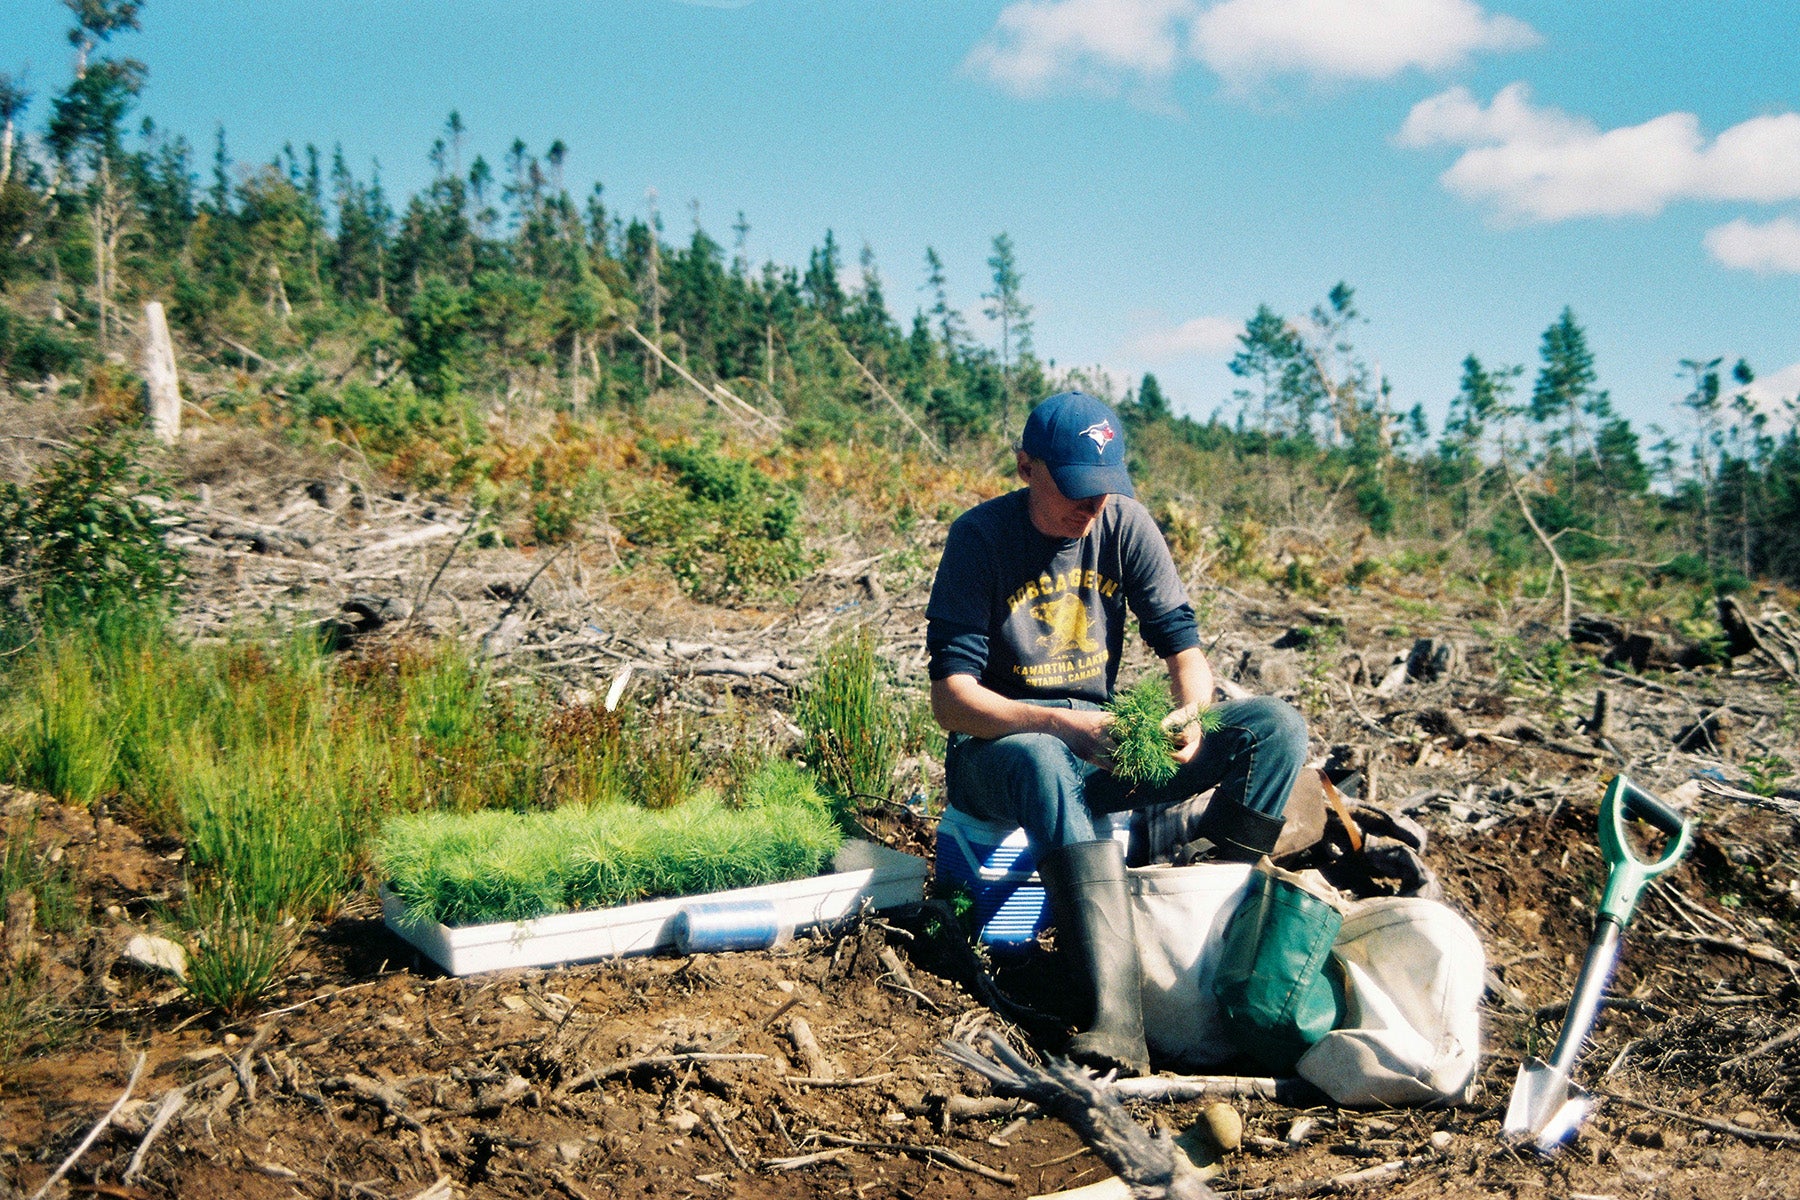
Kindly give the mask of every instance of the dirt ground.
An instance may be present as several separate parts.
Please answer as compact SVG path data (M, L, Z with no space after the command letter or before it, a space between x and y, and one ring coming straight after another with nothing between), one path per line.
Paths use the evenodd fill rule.
M86 919L77 933L38 932L32 944L51 1002L34 1011L28 1053L0 1076L0 1195L32 1196L122 1095L142 1054L129 1100L48 1194L123 1197L707 1197L1022 1197L1100 1182L1107 1171L1062 1121L980 1102L987 1086L937 1051L985 1024L1044 1054L1059 1050L1058 1030L1013 1028L980 1002L982 980L952 928L920 911L823 930L776 951L624 960L449 979L383 926L372 894L307 932L282 984L242 1020L197 1009L166 976L120 957L131 935L152 930L181 879L181 846L146 839L119 821L14 792L0 800L11 829L33 821L41 854L68 863ZM1193 580L1215 667L1226 684L1291 698L1308 713L1317 754L1361 778L1363 796L1424 825L1446 900L1479 930L1489 957L1480 1088L1470 1104L1432 1111L1358 1112L1239 1100L1247 1136L1211 1181L1222 1196L1320 1195L1364 1189L1390 1196L1800 1197L1800 973L1793 929L1800 898L1800 794L1750 770L1766 754L1800 764L1800 702L1769 665L1744 657L1728 669L1630 671L1584 651L1576 664L1534 657L1528 619L1496 629L1440 600L1371 595L1331 610L1276 594L1252 596ZM627 661L660 693L699 713L750 702L779 726L787 686L835 623L870 620L902 675L919 672L933 528L908 553L843 547L790 608L759 613L686 607L653 580L607 573L606 547L575 553L546 572L518 552L454 550L464 517L419 497L370 494L363 508L285 464L274 487L218 484L187 534L201 568L193 592L218 602L185 618L201 634L264 612L331 614L351 591L418 603L430 629L485 639L494 655L576 688L600 688ZM1621 768L1697 820L1694 852L1645 896L1579 1078L1605 1093L1574 1146L1547 1162L1502 1144L1499 1125L1520 1059L1554 1039L1588 936L1604 872L1594 828L1603 786ZM997 971L1007 995L1052 1010L1060 993L1055 959L1041 953ZM892 811L869 814L872 827L902 847L930 853L931 819ZM1184 1134L1199 1122L1200 1104L1134 1104L1134 1116ZM830 1081L794 1045L796 1016L815 1034Z
M37 811L40 837L72 861L102 923L89 944L44 946L83 1004L58 1048L24 1063L0 1092L0 1185L29 1196L122 1093L138 1053L146 1058L131 1101L53 1193L135 1196L780 1196L1015 1197L1092 1184L1107 1174L1067 1126L1049 1117L962 1116L986 1087L935 1052L944 1040L999 1021L971 997L974 981L942 929L918 916L854 923L770 952L633 959L459 979L446 977L385 929L366 900L309 935L286 983L259 1014L234 1022L193 1008L162 978L118 960L117 943L146 918L176 877L178 848L146 844L120 823L15 794L9 819ZM1582 1075L1609 1093L1573 1148L1548 1162L1503 1146L1498 1126L1523 1047L1552 1039L1579 960L1601 869L1593 831L1601 773L1588 769L1581 786L1541 807L1527 794L1476 835L1439 835L1428 854L1451 903L1480 928L1492 962L1480 1091L1472 1104L1439 1111L1354 1112L1240 1100L1247 1138L1211 1182L1223 1194L1323 1194L1351 1187L1341 1177L1387 1166L1368 1186L1389 1195L1800 1196L1795 1042L1770 1045L1800 1026L1800 989L1789 957L1794 885L1766 849L1793 850L1793 818L1737 801L1706 799L1696 853L1645 900ZM1041 958L1000 971L1001 983L1023 1000L1054 1003L1055 962ZM795 1015L809 1023L837 1079L817 1084L787 1033ZM1201 1105L1134 1105L1136 1116L1180 1132L1196 1126ZM159 1103L179 1087L185 1103L123 1183ZM1458 767L1490 770L1508 751L1471 742ZM892 839L917 846L929 822L890 824ZM891 947L907 982L882 958Z

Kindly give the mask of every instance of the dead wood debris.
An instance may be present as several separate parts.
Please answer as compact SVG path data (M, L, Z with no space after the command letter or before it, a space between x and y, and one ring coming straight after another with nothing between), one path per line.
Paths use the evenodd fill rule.
M1026 1061L1001 1035L985 1030L980 1040L992 1056L984 1055L969 1041L944 1043L941 1051L952 1060L983 1077L1000 1093L1029 1100L1066 1121L1106 1165L1139 1195L1194 1200L1215 1195L1169 1138L1148 1134L1090 1074L1063 1060L1051 1059L1041 1068Z

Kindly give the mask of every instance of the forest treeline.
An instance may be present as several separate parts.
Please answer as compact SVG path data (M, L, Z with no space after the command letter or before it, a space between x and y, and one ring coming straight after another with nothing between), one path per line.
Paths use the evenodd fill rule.
M17 76L0 76L0 370L13 388L112 394L135 386L126 371L145 300L162 300L187 352L232 375L200 400L211 411L249 410L301 430L324 430L427 484L482 486L496 408L529 408L569 421L632 419L684 372L739 417L758 409L795 453L835 443L992 464L1033 399L1058 386L1080 385L1113 399L1136 428L1137 466L1170 539L1227 564L1253 562L1263 544L1355 528L1354 550L1288 551L1274 569L1295 589L1374 572L1367 538L1462 563L1478 583L1512 588L1558 565L1565 576L1603 567L1618 577L1743 589L1759 577L1800 585L1800 442L1793 401L1773 416L1752 401L1752 365L1709 353L1671 363L1692 385L1668 427L1637 429L1615 411L1575 311L1548 314L1536 364L1498 364L1469 353L1444 427L1431 431L1421 405L1398 411L1393 390L1356 347L1366 321L1347 282L1299 316L1259 307L1246 321L1231 368L1240 385L1203 420L1175 413L1153 375L1122 383L1039 356L1019 251L1004 232L994 237L982 284L982 327L953 306L944 260L924 247L909 303L894 303L870 249L851 254L828 229L803 266L750 262L742 213L722 243L693 215L674 233L655 202L631 213L564 180L565 143L536 150L517 139L491 162L453 111L428 153L434 177L412 196L390 195L377 168L357 170L338 149L286 145L270 161L235 161L222 127L206 153L137 111L147 67L114 49L139 20L134 0L70 0L74 70L64 88L33 96ZM548 454L523 474L534 536L554 540L581 515L542 498L570 495ZM702 500L727 478L741 495L757 491L720 459L681 449L662 461ZM759 520L791 523L792 514L764 495Z

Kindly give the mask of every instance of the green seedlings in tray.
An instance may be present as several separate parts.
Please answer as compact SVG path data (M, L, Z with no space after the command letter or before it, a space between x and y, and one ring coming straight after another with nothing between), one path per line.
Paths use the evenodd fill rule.
M843 835L828 804L803 771L785 762L769 762L745 782L741 807L727 807L716 795L700 794L671 809L649 810L626 804L574 805L548 812L419 813L390 819L383 827L375 851L389 888L407 904L409 920L457 926L523 920L578 909L601 908L653 897L694 895L808 877L817 873L840 847Z
M1165 784L1175 775L1177 768L1173 755L1176 745L1172 732L1164 727L1164 722L1174 709L1168 682L1160 676L1149 676L1130 688L1117 692L1105 710L1114 718L1108 732L1114 744L1111 759L1111 773L1128 784L1155 787ZM1211 709L1202 709L1197 718L1203 733L1219 729L1218 717Z

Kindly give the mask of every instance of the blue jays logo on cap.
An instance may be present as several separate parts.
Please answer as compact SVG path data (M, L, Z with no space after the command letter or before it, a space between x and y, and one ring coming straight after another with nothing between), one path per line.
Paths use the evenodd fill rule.
M1124 428L1116 413L1101 400L1076 390L1050 395L1033 409L1022 432L1019 447L1023 453L1046 464L1058 490L1067 498L1078 500L1105 494L1135 496L1126 467Z

